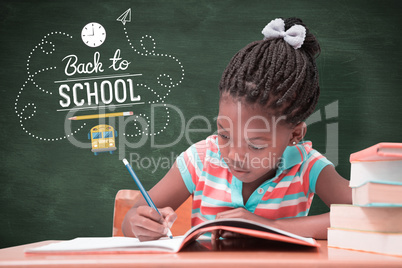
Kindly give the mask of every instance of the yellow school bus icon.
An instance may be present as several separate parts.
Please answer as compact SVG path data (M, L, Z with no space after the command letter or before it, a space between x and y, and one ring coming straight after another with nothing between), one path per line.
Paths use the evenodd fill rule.
M117 137L117 131L115 131L113 127L108 125L102 124L103 125L98 125L93 127L88 135L88 139L91 139L92 149L91 151L96 155L101 152L109 152L111 155L116 149L115 137Z

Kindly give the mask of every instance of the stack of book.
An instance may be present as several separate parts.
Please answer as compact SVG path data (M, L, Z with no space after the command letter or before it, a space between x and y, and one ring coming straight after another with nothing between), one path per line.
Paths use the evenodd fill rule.
M371 252L383 254L402 256L402 143L380 143L364 150L355 153L350 155L351 169L350 187L352 188L352 195L353 205L332 204L330 210L330 227L328 230L328 246L333 247Z

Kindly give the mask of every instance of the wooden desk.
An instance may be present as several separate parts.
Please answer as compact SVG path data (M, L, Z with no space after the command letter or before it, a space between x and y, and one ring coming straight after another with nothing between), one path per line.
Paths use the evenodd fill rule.
M327 248L327 241L321 239L319 249L315 249L285 244L273 244L263 247L246 245L248 249L219 247L212 250L210 242L203 242L176 254L119 254L91 255L87 254L75 255L41 255L25 254L24 249L43 245L56 241L46 241L2 249L0 251L0 267L69 267L73 266L86 267L133 267L133 265L144 267L194 267L198 266L207 267L270 267L333 267L402 267L402 258L340 249Z

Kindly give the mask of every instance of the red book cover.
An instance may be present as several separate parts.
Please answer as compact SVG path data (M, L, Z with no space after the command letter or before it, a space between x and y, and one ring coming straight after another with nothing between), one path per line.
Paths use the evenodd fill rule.
M391 143L383 142L367 148L358 152L351 154L350 158L350 162L367 161L381 161L398 160L402 160L402 143Z

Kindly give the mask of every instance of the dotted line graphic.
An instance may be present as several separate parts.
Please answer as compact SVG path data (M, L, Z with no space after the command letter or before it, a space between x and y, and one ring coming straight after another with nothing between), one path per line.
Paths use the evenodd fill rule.
M139 55L144 56L148 56L165 57L170 58L175 61L176 61L179 66L181 70L181 76L178 81L174 84L173 80L169 74L160 74L157 78L157 83L161 86L167 88L168 88L168 90L164 96L163 98L165 99L171 91L172 88L177 86L183 82L184 78L184 67L181 61L177 58L176 57L169 54L165 54L155 53L156 46L156 42L154 38L152 36L148 35L142 36L140 40L140 45L143 51L143 52L137 50L130 40L126 27L123 27L125 35L130 46L133 50L135 52ZM144 38L150 39L152 44L152 48L150 51L147 49L143 43ZM163 83L160 78L163 78L168 78L169 82L168 84Z
M34 77L38 74L45 71L52 70L56 69L56 66L54 66L42 69L37 71L32 75L30 69L30 65L31 59L34 53L37 49L40 49L45 55L49 55L54 54L52 53L56 51L56 48L52 41L45 40L49 37L56 34L63 35L70 38L74 38L72 36L66 33L62 32L56 32L58 31L49 33L43 37L39 43L33 48L28 57L27 64L27 69L28 79L32 81L37 88L47 94L52 94L52 92L46 90L37 85L35 81L34 82ZM50 50L46 50L45 46L46 44L47 46L46 47L51 48Z
M138 124L134 123L137 133L135 134L131 134L123 133L123 135L130 137L137 137L141 135L146 135L153 136L161 134L167 127L170 121L170 115L168 107L167 108L165 103L164 105L166 110L167 118L166 122L162 129L157 132L153 133L148 133L150 118L146 115L141 113L135 116L135 120L138 121L139 118L145 118L148 124L148 126L143 130L139 129ZM160 103L158 102L164 103L164 99L160 97L158 93L148 86L144 84L136 84L137 87L143 87L151 91L159 100L153 101L148 101L147 104L151 104Z
M32 118L36 112L36 105L35 107L34 103L27 103L29 104L25 105L20 114L22 115L20 116L24 115L25 109L26 109L30 106L32 106L33 110L32 114L28 116L25 116L24 119L25 120Z
M33 118L36 114L37 108L34 102L30 102L25 105L19 112L18 109L18 103L22 94L27 86L28 82L31 82L35 87L41 91L46 94L52 95L52 92L46 90L38 85L34 80L35 76L41 73L56 69L56 66L47 67L33 72L33 75L30 69L31 65L31 61L35 51L40 50L46 55L50 55L56 51L56 47L52 42L47 40L47 38L53 35L62 35L70 38L74 38L67 33L55 31L47 34L41 40L32 50L28 56L27 63L27 71L28 77L20 89L17 95L15 102L15 112L19 119L20 124L22 129L30 136L36 139L43 141L49 141L51 142L65 139L75 134L86 126L86 123L83 123L79 128L72 132L63 136L55 138L47 138L41 137L32 133L25 127L24 122ZM25 114L28 110L32 110L32 114Z
M131 41L127 31L126 27L123 27L124 32L127 40L129 44L133 51L142 56L149 57L147 56L165 57L169 58L175 61L179 66L181 70L181 76L177 82L174 82L172 77L168 74L164 73L159 75L156 79L158 84L163 87L168 89L162 97L154 90L148 86L144 84L137 84L137 86L144 87L152 92L157 97L158 101L149 101L148 104L163 103L171 91L171 89L181 84L184 79L184 67L181 61L177 58L169 54L163 54L155 52L156 46L156 41L152 36L148 35L142 36L139 41L142 50L137 50ZM136 123L140 117L145 118L148 124L148 126L143 130L139 129L138 125L135 123L137 134L131 134L123 133L123 135L131 137L136 137L140 135L147 135L154 136L159 134L163 132L167 127L170 121L170 116L168 107L164 104L166 111L167 119L165 125L158 131L154 133L149 133L148 130L150 121L149 117L144 114L138 114L136 117ZM144 44L144 39L149 39L152 45L149 50ZM164 83L163 81L168 81L168 83Z
M34 75L29 75L28 79L40 90L45 93L48 94L52 95L53 93L42 88L35 82L33 78L38 74L42 72L43 72L56 69L56 67L48 67L43 69L42 69L35 72Z

